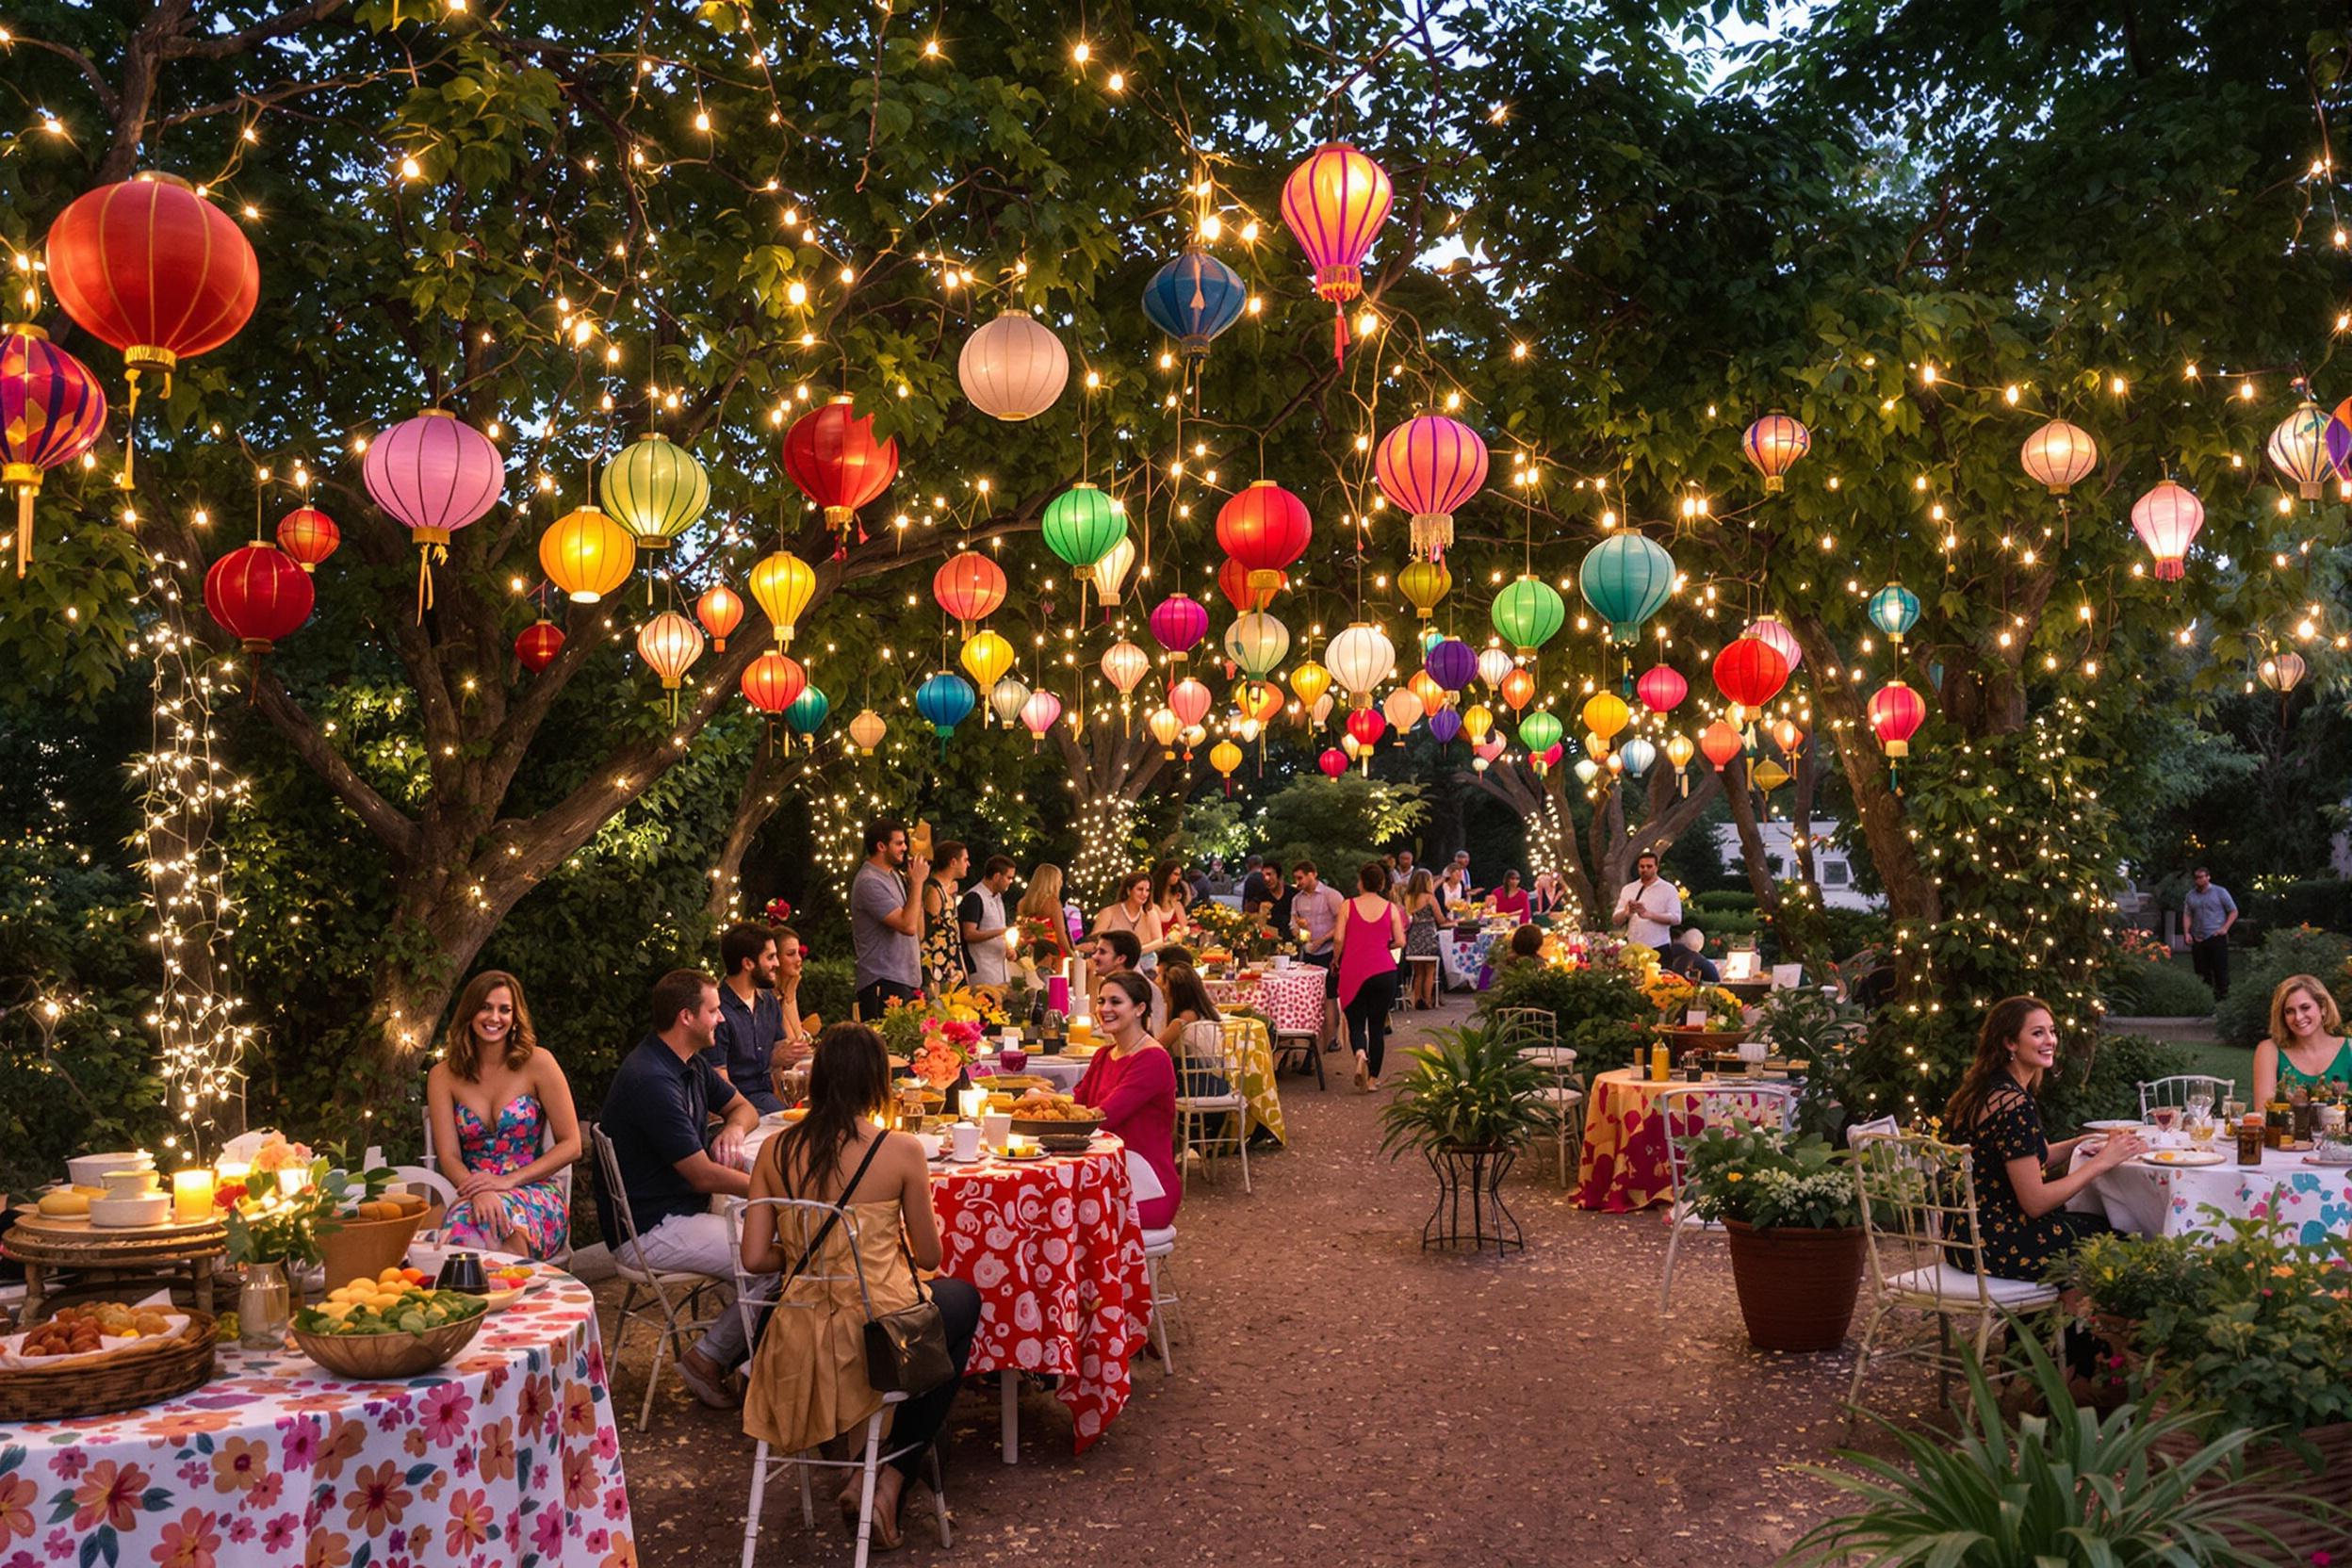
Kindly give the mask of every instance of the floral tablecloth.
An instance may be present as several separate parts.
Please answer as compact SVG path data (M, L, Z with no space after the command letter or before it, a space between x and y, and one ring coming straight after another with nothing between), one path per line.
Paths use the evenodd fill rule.
M980 1292L982 1308L967 1374L1011 1369L1059 1376L1058 1398L1072 1412L1076 1451L1086 1450L1120 1413L1130 1394L1130 1362L1143 1343L1152 1307L1123 1144L1102 1135L1087 1153L1018 1165L990 1161L970 1168L952 1168L933 1177L932 1195L943 1243L942 1272L968 1281Z
M1212 998L1220 1005L1247 1009L1269 1020L1275 1032L1319 1034L1323 1023L1327 970L1315 966L1296 964L1286 972L1265 971L1250 979L1211 982Z
M1639 1069L1627 1068L1602 1073L1594 1080L1586 1119L1575 1202L1582 1208L1620 1214L1644 1208L1673 1197L1665 1122L1658 1114L1655 1105L1661 1093L1682 1082L1651 1083ZM1754 1104L1760 1114L1764 1106L1760 1097ZM1737 1088L1719 1080L1712 1086Z
M2305 1244L2352 1233L2352 1168L2306 1165L2304 1153L2266 1149L2260 1167L2236 1166L2232 1145L2219 1166L2161 1168L2135 1160L2101 1172L2066 1204L2070 1210L2104 1216L2116 1229L2141 1234L2207 1234L2216 1228L2213 1209L2224 1217L2275 1221ZM2088 1156L2078 1147L2076 1160Z
M1489 953L1495 942L1508 937L1511 928L1483 926L1466 931L1460 929L1439 931L1440 953L1445 980L1447 984L1466 988L1478 988Z
M295 1351L258 1353L223 1347L213 1381L188 1395L140 1410L57 1423L0 1424L0 1568L633 1568L638 1560L592 1295L564 1275L496 1315L455 1362L414 1380L344 1382Z

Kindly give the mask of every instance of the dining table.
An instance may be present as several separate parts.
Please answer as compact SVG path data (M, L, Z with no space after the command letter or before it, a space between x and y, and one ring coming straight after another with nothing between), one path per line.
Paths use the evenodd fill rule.
M1273 1033L1319 1036L1324 1021L1328 971L1318 966L1296 963L1282 971L1266 968L1246 971L1231 977L1211 977L1207 982L1212 1000L1221 1008L1243 1009L1266 1020Z
M1574 1202L1580 1208L1613 1213L1633 1212L1674 1198L1666 1119L1658 1110L1659 1100L1670 1088L1702 1086L1731 1093L1730 1113L1734 1118L1751 1110L1760 1119L1772 1109L1772 1102L1787 1086L1784 1080L1763 1079L1752 1086L1743 1076L1711 1076L1701 1086L1691 1085L1678 1075L1665 1082L1652 1082L1642 1068L1625 1068L1599 1073L1592 1081Z
M2316 1164L2307 1152L2264 1148L2259 1166L2237 1165L2233 1140L2216 1139L2212 1151L2219 1162L2200 1165L2168 1165L2141 1156L2100 1171L2065 1205L2071 1211L2100 1216L2118 1230L2141 1235L2216 1235L2228 1220L2254 1220L2281 1228L2295 1241L2312 1245L2352 1233L2352 1166ZM2078 1144L2069 1166L2087 1160L2092 1150Z
M451 1568L609 1568L636 1561L634 1532L593 1295L583 1282L544 1264L521 1298L491 1315L467 1347L443 1366L415 1377L358 1380L337 1377L289 1346L259 1351L220 1345L211 1380L187 1394L132 1410L61 1421L0 1423L0 1548L9 1568L340 1568L410 1561Z

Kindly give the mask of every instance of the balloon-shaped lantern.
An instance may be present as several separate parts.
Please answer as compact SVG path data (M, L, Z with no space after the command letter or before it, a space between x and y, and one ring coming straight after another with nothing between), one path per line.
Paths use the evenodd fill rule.
M1128 695L1149 672L1152 665L1151 656L1135 644L1122 640L1106 650L1100 663L1103 673L1123 698Z
M1013 667L1018 656L1009 642L1000 634L984 628L964 643L959 653L959 664L972 675L978 691L988 691Z
M1699 746L1716 772L1721 773L1725 765L1740 755L1744 747L1740 732L1724 720L1717 719L1701 733Z
M1918 694L1899 678L1881 688L1870 699L1867 711L1871 730L1885 750L1900 791L1900 762L1908 756L1910 741L1925 720L1925 704Z
M917 690L915 705L922 717L931 724L944 751L945 743L956 727L976 707L976 695L971 684L958 675L941 671L927 678Z
M1669 713L1688 695L1688 683L1680 674L1670 666L1660 663L1644 672L1636 681L1636 694L1646 708L1656 714Z
M663 691L674 694L678 690L687 669L701 656L705 646L703 633L691 620L676 612L664 610L647 620L637 632L636 646L641 660L659 676Z
M1545 751L1561 741L1564 729L1560 720L1548 710L1537 710L1521 720L1517 728L1518 741L1531 754Z
M1399 592L1413 607L1420 620L1426 622L1431 618L1434 607L1452 587L1451 573L1441 561L1419 557L1411 562L1397 573L1396 581Z
M1492 688L1499 689L1501 683L1518 665L1511 652L1497 646L1489 646L1478 655L1478 674L1479 678Z
M1792 675L1802 663L1802 649L1792 630L1774 615L1767 614L1751 623L1742 634L1764 642L1782 657Z
M543 573L575 603L594 603L625 584L636 562L636 543L628 531L591 502L560 516L540 537L538 552Z
M2062 419L2052 419L2035 430L2024 442L2020 455L2021 465L2030 478L2046 487L2050 494L2063 496L2090 472L2098 461L2098 448L2088 433Z
M1867 613L1871 622L1897 645L1917 623L1921 612L1921 603L1917 596L1897 582L1890 582L1871 596L1867 607Z
M2339 403L2330 416L2326 434L2327 449L2338 480L2352 484L2352 398L2347 398Z
M1588 698L1582 708L1581 716L1586 727L1608 743L1625 728L1631 718L1629 707L1612 692L1604 690Z
M1171 759L1175 756L1174 748L1184 729L1183 721L1166 705L1154 709L1147 720L1147 729L1162 746L1164 759Z
M1381 710L1371 707L1365 707L1351 710L1345 727L1347 735L1355 742L1358 746L1366 750L1374 746L1386 731L1387 722Z
M1537 687L1534 677L1525 668L1514 668L1502 682L1499 692L1506 703L1515 711L1524 710L1536 694Z
M1238 561L1228 558L1218 565L1217 580L1220 592L1237 612L1266 608L1275 595L1289 586L1286 573L1253 571Z
M1327 666L1310 658L1295 666L1289 678L1290 688L1306 710L1311 713L1317 703L1327 695L1332 684L1331 675Z
M514 646L515 657L525 669L534 674L544 671L555 659L565 640L564 631L543 616L517 635Z
M1284 219L1314 268L1316 295L1335 304L1334 357L1343 358L1348 336L1345 305L1362 293L1361 262L1389 213L1392 197L1390 179L1376 162L1350 145L1332 143L1323 146L1296 168L1286 179L1281 200Z
M1644 776L1657 759L1658 749L1651 741L1637 735L1627 740L1618 750L1624 770L1628 775L1637 778Z
M1415 555L1435 560L1453 543L1453 514L1476 494L1485 481L1489 463L1487 446L1468 425L1440 414L1420 414L1383 435L1375 450L1375 473L1380 488L1390 503L1410 514L1409 546Z
M1279 587L1282 572L1305 552L1313 531L1308 509L1299 498L1272 481L1259 479L1229 499L1218 511L1216 526L1217 544L1231 560L1241 564L1248 592L1267 594ZM1275 579L1271 584L1260 573Z
M787 708L783 715L786 724L792 732L807 739L812 750L815 743L815 734L830 713L830 699L825 692L812 684L806 686Z
M604 467L598 488L605 509L631 534L640 549L664 551L704 514L710 495L706 468L687 449L653 433L633 442Z
M1120 599L1126 577L1137 559L1136 546L1132 536L1122 533L1091 567L1075 569L1093 584L1107 619L1112 606Z
M1565 621L1565 605L1560 594L1548 583L1524 573L1499 591L1489 612L1494 628L1524 656L1532 656L1543 645L1559 632Z
M1019 714L1020 722L1033 734L1033 746L1050 732L1063 711L1063 706L1058 696L1049 690L1039 689L1031 693Z
M2307 672L2308 666L2302 657L2292 651L2282 651L2261 661L2258 673L2262 683L2267 687L2283 694L2290 693L2299 684Z
M2185 556L2204 519L2204 509L2196 496L2184 486L2166 479L2143 495L2132 507L2131 517L2134 530L2154 559L2152 574L2158 580L2179 580L2184 574Z
M1290 651L1291 636L1283 622L1263 612L1250 612L1237 617L1226 632L1223 642L1227 656L1237 668L1253 680L1264 680Z
M978 329L965 341L957 361L958 381L968 400L983 413L1004 422L1025 421L1045 413L1055 403L1066 385L1070 364L1068 351L1055 335L1022 309L1008 309Z
M305 572L311 572L335 552L341 542L340 530L326 513L304 504L288 513L277 525L275 534L279 546Z
M1317 767L1327 777L1337 778L1348 771L1349 760L1346 752L1336 747L1328 747L1317 756Z
M1588 552L1577 573L1580 595L1609 624L1608 634L1610 642L1623 645L1635 642L1642 625L1664 604L1673 588L1676 568L1667 549L1637 532L1622 531L1609 535Z
M1219 741L1210 753L1209 760L1211 765L1219 775L1223 781L1224 793L1231 797L1231 775L1243 764L1245 758L1241 748L1229 739Z
M313 580L284 552L271 544L256 542L231 551L213 564L203 580L204 607L217 625L239 639L246 651L259 655L271 651L274 642L302 628L316 603Z
M772 648L762 653L745 668L740 679L741 690L748 702L758 710L771 717L780 715L807 686L806 672L796 660Z
M1206 358L1213 341L1236 321L1246 306L1248 288L1240 275L1196 242L1156 270L1142 293L1142 308L1151 321L1176 341L1188 368Z
M848 736L862 755L870 755L888 734L887 723L869 707L863 710L852 719L847 727Z
M726 582L717 582L704 592L696 601L696 618L711 639L714 651L725 652L727 638L743 621L745 612L743 599Z
M1206 608L1189 596L1179 592L1163 600L1151 611L1148 619L1149 630L1166 650L1181 660L1206 636L1211 619Z
M1187 677L1171 684L1166 698L1166 705L1187 728L1202 724L1215 701L1210 688L1198 679Z
M811 502L822 508L825 521L837 534L837 554L847 545L858 510L878 498L895 479L899 461L896 438L875 441L872 417L856 414L852 399L845 394L800 417L786 433L781 458L788 476Z
M1407 732L1423 717L1426 710L1421 698L1409 688L1399 687L1390 692L1383 700L1380 710L1387 724L1396 734L1396 743L1402 744Z
M1731 703L1751 710L1762 710L1786 685L1789 673L1788 663L1773 646L1756 636L1743 635L1726 645L1717 656L1712 669L1717 686Z
M430 409L384 432L367 448L362 466L363 480L370 496L383 510L408 528L420 551L418 619L432 604L431 563L446 560L451 535L484 515L500 498L505 476L503 457L488 437L444 410Z
M86 453L104 432L107 403L96 377L78 359L51 343L41 327L15 323L0 336L0 482L14 493L17 504L15 544L17 577L24 577L30 559L34 503L45 473Z
M1004 727L1011 727L1018 722L1021 711L1032 694L1031 689L1015 675L1007 675L988 687L987 706Z
M1741 445L1743 454L1763 477L1767 494L1778 494L1785 489L1785 476L1790 467L1809 451L1812 437L1807 428L1797 419L1774 411L1755 421L1744 433Z
M1047 503L1040 523L1041 537L1053 553L1076 572L1090 568L1127 532L1126 520L1110 497L1091 482L1080 481Z
M1446 692L1458 693L1467 688L1478 675L1478 657L1466 644L1449 637L1436 644L1424 655L1424 667L1432 680Z
M1362 710L1370 707L1372 691L1390 678L1396 667L1395 646L1380 629L1364 622L1353 623L1331 640L1326 653L1326 662L1338 686L1351 696L1355 708Z
M2331 469L2327 438L2329 418L2314 401L2306 399L2273 431L2267 441L2267 452L2272 462L2288 481L2295 484L2301 499L2312 500L2320 498L2323 484Z
M773 643L778 649L790 646L799 620L812 601L817 584L813 568L790 551L776 551L761 559L753 566L747 582L751 596L770 620Z
M1473 704L1461 712L1462 731L1474 746L1482 744L1494 725L1494 716L1491 710L1480 704Z

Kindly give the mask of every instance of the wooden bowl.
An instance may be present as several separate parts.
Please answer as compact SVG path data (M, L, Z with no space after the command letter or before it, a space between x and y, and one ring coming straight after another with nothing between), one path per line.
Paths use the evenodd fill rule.
M292 1337L305 1355L337 1376L356 1380L384 1380L413 1377L445 1364L467 1346L490 1315L486 1299L482 1310L464 1319L417 1334L397 1331L367 1335L326 1335L293 1329Z
M431 1213L429 1206L410 1215L389 1219L341 1219L337 1230L320 1234L318 1240L326 1281L331 1288L359 1278L375 1281L384 1269L404 1266L409 1246Z
M1049 1119L1013 1116L1010 1128L1012 1132L1044 1140L1088 1139L1102 1126L1102 1118L1098 1114L1085 1119Z

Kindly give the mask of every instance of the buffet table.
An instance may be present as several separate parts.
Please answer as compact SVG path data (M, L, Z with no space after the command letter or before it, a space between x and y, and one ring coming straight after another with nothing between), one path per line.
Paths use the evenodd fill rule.
M547 1282L494 1316L451 1364L411 1380L345 1382L292 1349L263 1353L220 1347L212 1381L188 1395L140 1409L64 1422L0 1425L0 1544L10 1565L81 1568L96 1563L252 1568L409 1561L458 1568L501 1568L520 1562L597 1568L634 1561L633 1531L592 1294L570 1276L551 1272Z
M1211 996L1219 1007L1251 1011L1267 1020L1275 1032L1319 1035L1323 1023L1328 970L1314 965L1295 964L1286 971L1261 970L1246 978L1208 981Z

